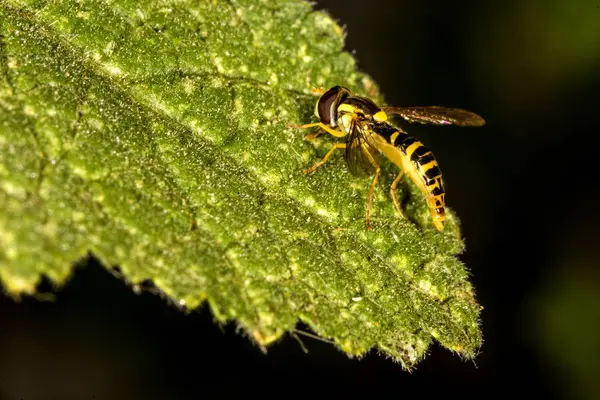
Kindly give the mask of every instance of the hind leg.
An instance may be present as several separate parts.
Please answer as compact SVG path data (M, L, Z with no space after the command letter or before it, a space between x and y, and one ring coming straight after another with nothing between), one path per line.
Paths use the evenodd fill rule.
M400 207L400 204L397 195L396 190L397 192L397 186L399 183L404 174L404 171L400 170L399 174L393 182L390 188L390 192L397 212L401 217L405 217L404 216Z
M377 184L380 171L379 165L375 171L375 175L370 187L369 191L367 207L366 218L367 229L372 231L372 228L370 224L370 220L372 205L373 198L375 185Z

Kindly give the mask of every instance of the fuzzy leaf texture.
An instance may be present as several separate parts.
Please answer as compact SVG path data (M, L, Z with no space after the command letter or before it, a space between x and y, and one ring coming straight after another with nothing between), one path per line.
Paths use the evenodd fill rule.
M336 157L312 175L304 176L302 170L314 164L330 147L333 137L319 138L316 145L303 139L308 132L285 128L286 123L306 123L314 120L312 87L342 85L381 102L375 83L357 71L354 59L343 49L343 31L327 14L313 11L307 2L294 0L240 0L86 1L0 0L0 280L10 295L33 294L43 275L60 287L72 273L73 264L91 252L107 267L119 266L125 279L134 285L150 280L168 298L190 310L206 301L218 322L235 321L263 348L294 329L299 319L350 356L361 356L374 347L410 370L426 353L434 340L465 358L473 358L480 347L479 311L465 266L455 257L463 250L457 219L451 211L445 232L434 230L424 198L408 180L399 190L407 219L395 216L388 189L398 169L388 164L375 194L373 232L365 229L365 206L370 179L350 176L342 157Z

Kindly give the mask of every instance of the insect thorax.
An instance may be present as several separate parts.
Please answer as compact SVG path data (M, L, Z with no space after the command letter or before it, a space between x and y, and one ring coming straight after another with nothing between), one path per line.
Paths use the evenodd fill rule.
M347 97L337 108L337 124L345 130L347 131L351 128L352 124L356 119L370 123L373 119L373 115L380 111L379 107L369 99L361 97Z

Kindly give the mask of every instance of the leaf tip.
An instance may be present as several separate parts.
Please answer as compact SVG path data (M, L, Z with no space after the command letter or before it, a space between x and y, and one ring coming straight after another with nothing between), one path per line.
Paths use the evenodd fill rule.
M9 268L0 267L0 282L2 282L4 289L9 295L16 297L23 295L32 295L36 293L36 288L39 280L39 276L33 277L25 277L11 273Z

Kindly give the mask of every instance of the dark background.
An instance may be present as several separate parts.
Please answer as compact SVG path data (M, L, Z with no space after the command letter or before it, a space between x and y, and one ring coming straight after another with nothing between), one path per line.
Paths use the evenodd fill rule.
M462 257L472 272L478 300L485 308L482 315L485 344L475 362L465 362L437 345L412 374L374 352L361 360L351 360L332 346L306 337L307 355L292 337L287 337L264 354L232 326L218 328L206 307L186 316L158 296L146 292L138 295L93 260L81 265L68 285L50 303L28 298L19 303L0 296L0 399L76 398L117 399L151 398L182 399L209 397L290 396L298 393L310 398L329 393L347 398L369 395L488 398L499 394L521 397L600 399L600 272L599 268L600 176L597 153L600 76L600 1L585 0L519 1L335 1L318 1L317 8L326 10L348 29L347 50L354 51L361 69L375 78L390 105L445 105L473 110L486 118L487 126L479 130L414 126L410 131L434 151L445 175L449 204L461 218L468 250Z

